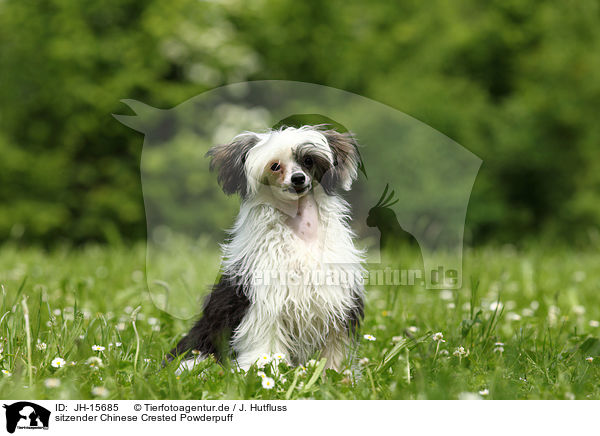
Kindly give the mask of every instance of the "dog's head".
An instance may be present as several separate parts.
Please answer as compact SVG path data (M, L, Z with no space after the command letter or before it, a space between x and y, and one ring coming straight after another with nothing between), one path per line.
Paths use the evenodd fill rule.
M292 200L300 198L312 190L319 183L327 194L333 195L338 188L349 190L353 181L357 176L357 167L359 163L359 156L356 142L351 134L324 129L323 126L304 126L299 128L290 127L261 133L246 132L235 137L231 143L213 147L208 154L211 158L210 169L218 171L218 180L226 194L238 193L245 198L253 196L264 186L270 187L273 195L282 200Z

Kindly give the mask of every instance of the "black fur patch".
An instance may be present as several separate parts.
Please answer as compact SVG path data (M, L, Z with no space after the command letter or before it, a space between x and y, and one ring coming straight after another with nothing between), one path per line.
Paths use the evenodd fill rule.
M312 144L302 144L296 148L293 153L295 161L307 171L311 173L314 179L322 185L328 195L334 195L333 189L330 189L329 184L324 184L323 182L325 174L331 171L334 171L334 166L329 160L328 156L315 148ZM310 157L312 161L312 166L309 168L305 165L304 160L308 157Z
M231 143L222 145L218 145L212 148L208 151L207 156L211 158L210 170L218 170L218 181L221 185L224 192L228 195L239 193L243 198L247 193L247 181L244 167L247 153L258 141L258 136L249 133L238 137Z
M334 130L318 130L326 138L334 156L334 163L333 167L327 170L322 178L321 183L327 194L334 195L335 191L340 187L348 190L351 183L357 176L357 171L360 161L360 156L358 152L358 144L351 133L340 133Z
M349 316L347 320L347 324L348 332L351 337L356 335L360 326L361 322L364 317L364 300L356 290L353 290L353 297L355 302L355 306L350 310Z
M234 283L233 279L223 276L205 301L203 314L188 333L167 356L168 361L191 350L196 350L205 355L213 354L218 361L230 353L229 345L231 334L241 322L246 313L250 303L245 294L242 286Z

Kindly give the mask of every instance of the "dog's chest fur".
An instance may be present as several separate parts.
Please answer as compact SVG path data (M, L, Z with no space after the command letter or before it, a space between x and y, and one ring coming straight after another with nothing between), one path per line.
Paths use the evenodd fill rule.
M360 254L354 247L349 230L342 218L345 212L344 205L333 198L325 198L319 203L311 196L299 205L297 216L291 217L271 206L263 204L242 206L231 240L224 248L226 269L240 277L251 278L244 288L251 303L246 315L233 334L232 344L240 359L240 365L245 366L254 362L244 362L244 356L254 359L261 353L285 352L293 363L302 363L315 352L324 348L330 335L335 335L346 331L348 318L356 304L356 297L362 297L361 287L356 282L360 268Z

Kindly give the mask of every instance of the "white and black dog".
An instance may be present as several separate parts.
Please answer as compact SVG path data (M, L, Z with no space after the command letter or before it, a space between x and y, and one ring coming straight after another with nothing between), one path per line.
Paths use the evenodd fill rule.
M320 125L283 128L262 133L245 132L235 137L231 143L214 147L207 154L211 159L210 169L218 171L218 180L226 194L240 193L242 203L229 239L223 246L223 264L221 278L205 302L202 317L170 353L170 359L194 349L195 355L186 355L183 366L190 368L197 359L212 353L218 360L229 354L245 371L262 356L283 352L289 364L300 365L316 353L327 360L329 368L340 370L348 355L358 326L363 316L362 252L354 247L352 232L348 224L349 208L347 202L336 193L338 189L349 190L356 176L360 158L355 140L351 134L328 130Z

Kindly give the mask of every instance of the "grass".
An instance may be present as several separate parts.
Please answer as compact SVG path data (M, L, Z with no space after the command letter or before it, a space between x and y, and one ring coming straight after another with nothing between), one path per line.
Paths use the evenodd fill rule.
M270 365L262 370L274 379L274 389L264 389L256 367L245 375L207 359L192 371L176 376L174 364L162 369L160 360L189 327L189 321L174 319L153 305L144 284L144 245L129 247L109 247L91 246L74 250L58 249L48 253L40 249L6 246L0 250L0 282L3 286L0 304L0 398L73 399L101 398L118 399L211 399L234 398L261 399L307 398L326 399L446 399L469 398L500 399L600 399L600 350L600 254L596 252L579 253L531 248L521 253L510 247L469 250L465 257L464 286L460 291L430 291L417 287L369 288L364 322L351 375L325 371L318 358L304 369ZM431 334L442 331L445 342L434 342ZM67 364L56 369L51 363L58 356ZM464 355L453 355L457 347L464 347ZM373 342L362 338L365 333L377 338ZM92 350L93 344L105 347L101 352Z

